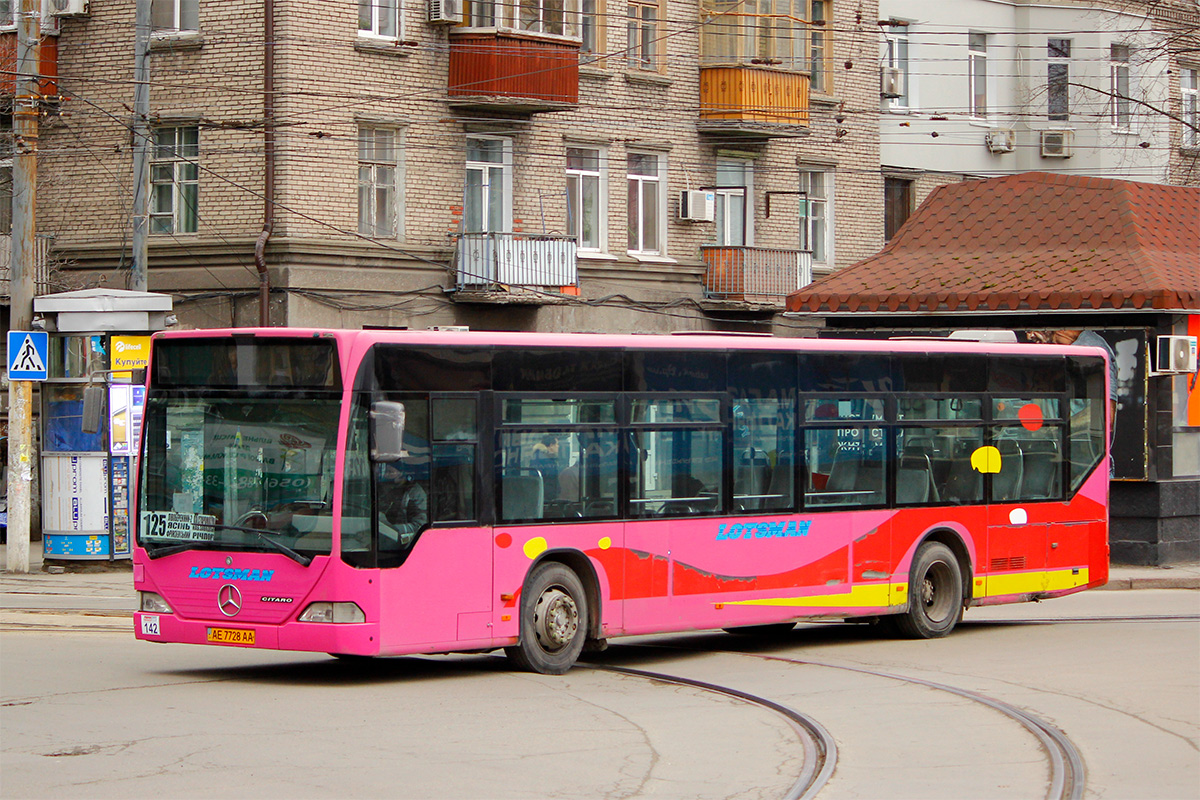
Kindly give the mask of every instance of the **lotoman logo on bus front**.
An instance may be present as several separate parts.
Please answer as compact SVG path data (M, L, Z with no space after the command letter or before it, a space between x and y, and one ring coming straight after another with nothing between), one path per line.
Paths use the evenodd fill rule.
M811 520L793 520L789 519L748 523L719 524L716 540L739 540L781 538L807 537L811 524Z

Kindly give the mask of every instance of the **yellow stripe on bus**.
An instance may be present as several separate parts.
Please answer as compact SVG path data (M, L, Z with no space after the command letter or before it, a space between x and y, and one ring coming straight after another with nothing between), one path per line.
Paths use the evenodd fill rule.
M834 594L760 599L737 601L725 601L725 605L744 605L790 607L843 608L879 608L891 605L903 605L907 600L907 583L895 583L893 584L872 584L852 587L850 591Z
M1080 567L1046 571L1035 571L1014 573L992 574L985 576L986 588L983 595L987 597L1059 591L1075 588L1087 584L1089 580L1089 571L1087 567Z

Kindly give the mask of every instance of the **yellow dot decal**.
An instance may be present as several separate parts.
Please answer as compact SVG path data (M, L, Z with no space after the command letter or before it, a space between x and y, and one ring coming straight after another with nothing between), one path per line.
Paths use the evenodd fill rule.
M536 537L527 541L523 547L523 551L528 558L533 559L547 549L547 543L544 537Z
M983 446L975 450L971 456L971 466L977 471L983 473L996 473L1000 472L1001 466L1001 456L999 450L993 446Z
M598 547L602 550L608 550L611 546L611 539L608 537L602 537L598 543Z

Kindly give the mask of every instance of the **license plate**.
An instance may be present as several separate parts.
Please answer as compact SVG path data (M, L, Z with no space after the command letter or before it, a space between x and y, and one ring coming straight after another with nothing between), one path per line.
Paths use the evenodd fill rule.
M207 628L207 641L213 643L248 645L255 645L255 631L242 629Z
M143 635L157 636L161 635L160 622L159 616L152 616L143 614L141 618L141 631Z

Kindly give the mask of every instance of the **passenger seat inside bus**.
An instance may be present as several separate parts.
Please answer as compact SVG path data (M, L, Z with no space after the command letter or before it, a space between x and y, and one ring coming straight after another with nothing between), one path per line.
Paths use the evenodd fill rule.
M501 490L502 494L502 519L508 521L542 519L544 506L544 486L542 476L533 470L531 474L507 474L503 477Z

